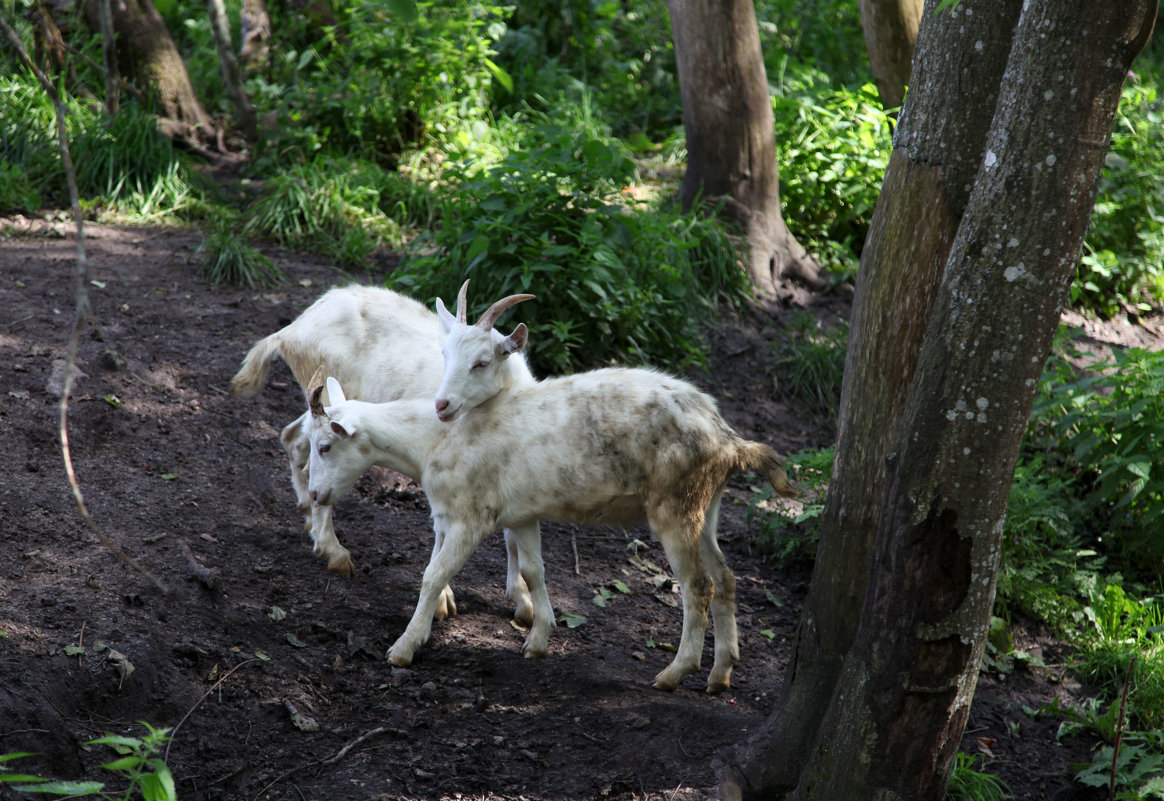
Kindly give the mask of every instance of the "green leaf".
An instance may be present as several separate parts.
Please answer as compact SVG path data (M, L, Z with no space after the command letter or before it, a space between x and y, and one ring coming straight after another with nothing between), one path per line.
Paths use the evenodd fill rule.
M176 801L177 797L175 782L168 766L161 759L150 759L149 764L155 772L141 777L141 789L145 801Z
M587 622L587 617L573 613L564 610L559 617L559 621L571 629L577 628Z
M415 0L388 0L387 4L391 13L405 23L414 23L419 17L419 10Z
M129 755L100 766L104 769L112 771L128 771L138 768L145 760L139 755Z
M631 592L630 588L622 581L618 579L612 580L612 586L619 592L623 594L630 594Z
M19 792L30 793L48 793L60 796L77 797L100 794L105 784L98 782L64 781L52 781L37 784L13 786L13 789Z
M483 62L498 82L505 88L507 92L513 93L513 82L512 78L509 74L490 59L484 57Z

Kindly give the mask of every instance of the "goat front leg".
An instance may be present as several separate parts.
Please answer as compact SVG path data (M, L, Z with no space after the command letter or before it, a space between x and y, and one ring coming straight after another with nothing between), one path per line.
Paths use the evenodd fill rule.
M536 523L506 530L507 550L511 545L515 553L510 556L511 569L515 560L520 566L520 576L523 588L528 587L527 600L531 622L527 624L530 629L522 649L525 658L540 658L548 654L548 639L556 624L553 611L544 580L544 565L541 552L540 524Z
M417 607L405 631L389 649L388 658L395 666L406 667L411 664L415 653L430 638L432 621L444 589L455 574L460 570L484 537L487 532L473 531L461 524L446 525L442 522L435 521L436 527L444 530L441 545L424 571Z
M531 598L529 586L522 574L517 540L510 529L505 529L504 536L507 554L507 569L506 598L515 605L514 620L523 626L531 627L535 620L533 604ZM534 524L538 539L540 544L540 526Z
M311 537L313 541L313 553L328 560L328 570L346 578L351 578L354 574L354 565L349 551L340 544L334 533L332 514L332 506L322 506L318 504L311 504Z
M308 476L310 449L310 442L306 433L306 414L284 427L281 433L280 438L288 457L292 483L297 499L297 507L304 516L304 528L310 531L314 530L312 503L308 489L309 481Z

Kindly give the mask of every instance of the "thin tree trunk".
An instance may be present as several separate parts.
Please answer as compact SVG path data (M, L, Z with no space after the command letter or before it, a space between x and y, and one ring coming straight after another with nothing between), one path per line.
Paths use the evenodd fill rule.
M995 106L988 91L970 99L964 91L988 89L948 65L975 72L988 60L972 55L1007 44L966 27L984 16L996 32L1021 9L1019 0L986 10L966 0L948 17L931 19L917 63L931 68L915 78L867 250L882 267L859 280L837 458L810 601L803 620L785 703L724 779L724 797L775 797L798 783L796 798L941 798L972 696L992 601L1006 495L1039 371L1057 323L1058 309L1079 254L1125 71L1146 38L1156 2L1130 0L1100 14L1082 0L1027 0L989 139L980 138ZM895 257L912 275L891 276L885 257ZM937 208L916 195L942 187ZM972 140L977 129L980 144L962 152L950 144ZM966 153L962 163L942 163L942 153ZM967 107L942 114L940 99ZM951 255L945 270L932 266L945 250ZM950 221L963 220L950 247ZM920 244L920 252L908 253L910 239ZM868 373L858 366L877 359Z
M119 110L120 88L120 74L117 64L117 51L111 5L111 0L97 0L99 25L102 37L102 44L105 84L105 104L107 113L111 117L116 116Z
M793 276L818 289L824 285L817 263L793 237L781 213L774 136L773 113L752 0L668 0L687 140L688 157L682 192L685 209L700 203L723 204L723 211L740 225L750 249L748 272L756 292L766 295L775 294L776 279L782 275Z
M882 103L887 108L897 108L902 104L906 87L910 84L911 65L923 7L923 0L860 0L859 5L863 31L871 67Z
M208 12L216 42L225 88L234 108L241 129L248 142L254 144L259 140L254 109L246 93L235 57L231 39L230 26L223 0L207 0Z

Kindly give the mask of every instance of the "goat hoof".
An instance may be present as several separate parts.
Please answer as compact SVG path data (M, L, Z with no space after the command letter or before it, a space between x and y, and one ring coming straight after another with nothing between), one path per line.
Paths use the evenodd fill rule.
M667 692L672 692L676 690L682 679L686 674L674 669L673 665L660 672L654 679L653 686L656 689Z
M721 680L709 678L707 686L707 694L714 694L730 689L730 678L725 678Z
M527 599L522 599L517 602L513 617L516 622L524 627L529 628L533 626L534 618L532 603Z
M333 573L345 578L352 578L355 572L353 563L348 552L330 559L328 565L328 570Z
M389 650L387 655L390 662L397 667L409 667L412 663L412 653L401 647L394 645Z
M528 659L539 658L545 658L548 654L548 645L544 643L532 643L528 640L523 644L522 651L523 657Z
M437 607L434 613L434 617L439 620L444 620L457 614L457 608L452 590L447 586L439 598Z

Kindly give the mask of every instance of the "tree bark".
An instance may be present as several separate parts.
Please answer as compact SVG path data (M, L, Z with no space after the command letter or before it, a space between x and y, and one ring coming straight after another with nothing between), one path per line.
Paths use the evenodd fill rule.
M207 0L208 12L216 42L225 88L235 110L239 125L248 142L254 144L259 139L254 109L246 93L234 54L229 22L223 0Z
M774 139L774 118L752 0L668 0L688 149L687 166L682 189L683 208L690 208L699 203L722 204L724 213L739 224L749 246L748 272L755 290L762 295L774 295L778 276L788 275L819 289L825 285L816 262L792 236L781 213Z
M107 113L111 117L115 117L119 109L120 95L120 73L117 63L117 49L112 14L111 0L97 0L99 27L101 32L105 83L105 104Z
M160 15L150 0L120 0L113 4L113 24L118 37L118 62L121 73L150 87L156 95L164 131L194 142L212 140L217 132L194 89L181 56ZM87 21L93 30L100 30L96 0L86 0L84 6Z
M1085 233L1123 79L1155 16L1155 0L1127 0L1098 14L1082 0L1034 0L1020 16L1022 1L963 0L953 12L925 15L916 63L918 70L895 139L896 147L863 258L853 316L837 453L815 572L782 705L739 759L730 759L724 775L724 797L777 797L797 785L796 798L941 798L973 692L993 598L998 549L1010 480L1037 379Z
M887 108L896 108L902 105L906 87L910 84L911 66L924 0L860 0L859 5L863 31L872 72L883 104Z

